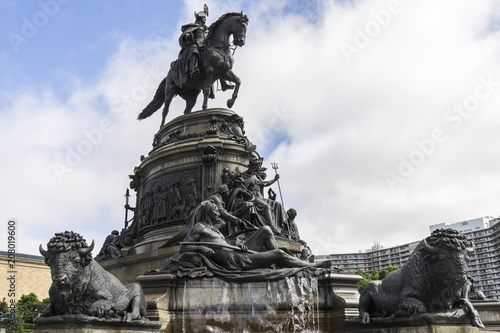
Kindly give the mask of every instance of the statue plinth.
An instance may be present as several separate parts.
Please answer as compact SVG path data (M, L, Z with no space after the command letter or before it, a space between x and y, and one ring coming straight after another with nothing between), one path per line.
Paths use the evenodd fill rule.
M178 252L179 247L159 248L170 238L186 228L190 212L201 202L214 193L223 183L222 176L225 170L238 173L246 170L251 160L261 158L253 144L245 135L243 118L231 110L220 108L213 108L180 116L172 120L162 127L154 137L153 147L148 156L143 158L140 165L134 169L131 186L136 192L136 204L133 221L126 231L121 233L121 241L123 257L102 261L101 265L125 283L132 283L137 276L154 269L158 269L164 260ZM305 248L304 242L275 234L279 246L299 255Z
M209 109L177 117L165 125L155 136L152 151L135 170L135 175L138 179L135 227L136 243L127 251L127 255L147 253L155 250L169 238L185 228L190 211L211 194L215 192L221 184L220 176L224 168L243 170L251 158L260 158L254 147L244 135L243 125L235 122L237 115L232 111L224 109Z
M358 320L345 321L342 332L371 333L378 333L382 332L395 333L479 333L480 329L471 325L469 317L464 310L460 309L455 311L436 313L425 313L409 317L405 317L395 318L391 317L375 319L368 324L363 324Z
M458 324L453 325L441 324L428 324L430 325L414 326L393 326L381 325L376 327L370 326L370 328L358 325L354 325L348 328L346 328L341 332L364 333L433 333L479 333L480 331L477 327L473 327L469 325L465 324L462 325Z
M476 301L472 301L481 318L482 322L490 329L495 329L500 331L500 302L497 300L478 300Z

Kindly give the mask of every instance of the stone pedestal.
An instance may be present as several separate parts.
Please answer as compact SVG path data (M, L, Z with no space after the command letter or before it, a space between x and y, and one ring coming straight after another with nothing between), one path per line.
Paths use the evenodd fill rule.
M473 327L469 325L450 325L432 324L434 325L420 326L406 326L384 327L373 328L361 327L351 327L342 331L342 332L369 333L479 333L480 331L477 327Z
M471 326L471 320L464 310L458 309L452 311L444 313L425 313L407 318L403 317L399 318L386 317L388 318L372 318L370 324L362 324L358 318L348 319L343 322L342 332L371 333L479 333L481 329Z
M482 301L473 301L474 306L478 312L483 323L486 327L486 330L491 331L495 331L500 332L500 302L496 300L486 300Z
M255 146L244 136L242 118L232 111L224 109L209 109L177 117L168 123L155 135L153 149L135 170L135 189L137 193L137 199L134 222L135 244L127 249L126 255L137 255L154 251L169 238L185 228L189 212L208 196L216 191L222 183L221 177L224 168L231 170L245 170L251 158L261 158L255 150Z
M142 286L148 303L148 319L162 321L162 332L200 332L204 331L245 332L299 332L303 331L330 332L341 329L343 320L354 319L357 315L357 304L359 296L357 292L357 283L362 277L348 274L332 274L316 278L306 278L294 277L272 282L234 283L223 281L217 278L189 279L181 279L169 274L139 276L137 280Z
M134 170L133 187L137 194L137 198L133 228L134 242L123 251L125 256L138 255L155 251L169 238L185 228L191 210L213 193L223 184L224 170L239 173L247 170L250 159L261 159L255 147L245 135L243 118L230 110L218 108L194 112L178 117L167 123L155 136L152 150ZM288 247L290 251L300 253L303 248L300 243L282 238L280 246Z
M45 317L37 318L34 321L36 327L35 332L39 331L61 333L108 333L131 332L135 332L139 333L146 332L160 332L161 323L144 320L125 323L118 320L108 320L95 318L82 315L64 315L62 316Z
M251 159L261 159L255 147L245 135L243 119L230 109L214 108L177 117L166 124L154 137L153 148L147 157L143 158L140 165L135 168L131 186L136 192L137 197L134 218L128 229L123 230L120 236L123 257L100 262L101 266L114 275L124 284L132 283L136 277L151 270L160 268L164 260L178 252L178 246L167 248L159 248L170 238L186 228L190 211L218 189L223 182L224 169L239 173L246 170ZM293 253L299 255L305 247L302 242L275 235L279 247L286 248Z
M136 281L142 285L148 304L147 318L161 322L161 332L330 332L419 332L444 332L477 333L477 329L469 325L470 320L439 322L398 322L363 325L359 323L357 283L361 280L361 276L349 274L328 274L316 278L292 277L278 281L233 283L214 278L182 279L170 274L142 275L147 272L161 267L164 260L179 252L179 246L161 247L173 236L186 229L190 212L203 200L210 196L233 175L239 175L247 169L251 160L260 159L255 147L244 134L243 119L232 111L225 109L208 109L177 117L164 126L155 136L152 150L135 169L131 184L137 195L134 217L131 225L120 234L123 257L101 262L102 266L125 284ZM305 247L305 242L292 240L291 234L276 228L275 237L279 246L298 256ZM485 308L495 323L495 313ZM260 181L267 177L258 174ZM265 222L273 225L272 218ZM284 210L280 216L286 217Z

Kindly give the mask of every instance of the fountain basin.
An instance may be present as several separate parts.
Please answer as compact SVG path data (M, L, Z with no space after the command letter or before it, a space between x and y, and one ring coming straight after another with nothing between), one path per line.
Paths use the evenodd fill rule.
M140 275L136 280L142 285L148 304L147 317L151 320L158 320L162 322L161 332L329 332L340 329L344 320L353 319L358 316L357 305L358 300L357 283L362 277L350 274L329 274L315 278L305 277L293 277L271 282L255 282L239 283L229 282L216 278L184 279L170 274Z

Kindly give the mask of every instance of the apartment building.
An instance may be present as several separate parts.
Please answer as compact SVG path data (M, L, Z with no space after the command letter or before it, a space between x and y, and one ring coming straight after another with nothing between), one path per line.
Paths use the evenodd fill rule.
M473 229L462 233L469 239L472 240L475 246L474 254L470 257L469 270L469 275L474 278L474 285L478 290L482 290L487 297L491 297L496 299L500 299L500 255L499 251L500 247L500 218L485 217L484 225L478 224L468 224ZM463 223L471 221L462 221L445 226L454 229L463 226Z
M474 284L477 289L483 291L487 297L500 299L500 218L496 218L489 216L469 220L449 223L442 223L429 226L430 232L440 228L452 228L464 234L468 239L472 240L475 246L474 254L470 257L469 270L468 274L474 278ZM382 270L389 266L401 266L406 263L410 255L419 243L419 241L387 248L381 246L377 241L372 248L367 250L353 253L320 255L315 256L316 261L332 260L334 266L347 270L354 271L359 269L365 272L370 273L376 270Z
M380 247L380 243L376 242L372 248L367 250L353 253L338 254L318 255L315 256L315 261L331 260L334 266L347 270L354 271L359 269L365 272L370 273L376 270L381 270L386 268L389 266L400 266L404 264L418 244L418 241L414 242L389 248Z

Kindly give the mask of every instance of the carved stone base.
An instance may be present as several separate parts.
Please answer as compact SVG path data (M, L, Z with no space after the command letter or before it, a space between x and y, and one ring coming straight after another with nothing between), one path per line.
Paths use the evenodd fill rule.
M360 323L358 318L355 320L345 320L342 332L371 333L461 333L476 333L480 332L479 328L470 325L470 319L461 308L460 309L444 313L427 313L408 318L373 318L369 324L364 324Z
M44 317L33 319L36 326L35 331L55 332L60 333L107 333L130 332L160 332L161 323L145 320L127 323L117 320L110 320L100 319L83 315L64 315L62 316Z
M479 328L471 326L471 318L465 313L463 309L458 309L447 312L429 313L425 313L407 318L403 317L395 318L391 317L383 318L372 318L369 324L362 324L357 320L348 320L344 322L344 331L347 332L377 333L394 332L419 332L445 333L480 332Z
M244 135L243 124L233 122L234 118L242 118L230 110L217 108L200 111L180 116L168 122L155 136L152 152L134 169L137 197L134 225L136 236L133 246L126 250L125 256L141 254L156 250L169 238L185 228L190 211L202 201L215 192L222 183L221 175L224 167L232 171L238 169L245 170L250 160L260 156Z
M358 293L357 286L360 276L348 274L333 274L316 278L303 278L295 277L273 282L233 283L223 281L217 278L189 279L181 279L169 274L138 276L137 281L142 285L148 304L147 318L162 321L162 332L299 332L303 331L330 332L338 330L345 319L352 319L358 315L357 308Z
M223 183L224 170L239 173L244 172L248 167L250 160L261 158L254 146L244 134L243 119L233 111L219 108L214 108L183 115L168 122L155 136L153 149L148 156L142 159L140 165L135 168L132 178L137 199L135 205L134 219L126 233L131 237L121 250L123 257L99 262L103 268L114 275L125 285L133 282L136 277L149 271L160 268L164 260L178 252L178 246L162 247L171 237L186 229L189 214L194 207L214 193ZM302 242L285 237L286 234L275 234L278 245L299 256L305 248Z
M477 327L473 327L469 325L446 325L434 324L432 325L424 326L402 327L390 327L368 328L358 327L349 329L347 328L341 332L371 333L479 333L480 331Z
M489 331L495 329L495 331L500 331L500 301L492 301L486 300L484 301L474 301L473 304L478 312L483 323Z
M339 332L340 319L342 316L342 310L333 311L328 314L320 314L314 317L314 322L311 317L308 321L304 321L298 316L293 319L287 311L278 311L274 313L268 313L258 312L251 314L238 313L233 315L225 320L216 317L207 319L205 314L191 313L170 316L163 311L161 315L165 315L164 319L169 321L169 324L162 328L161 332L171 333L198 332L250 332L254 333L273 332L287 333L310 332L320 333Z

